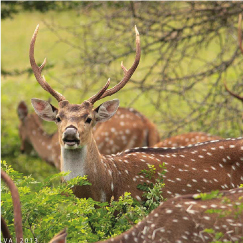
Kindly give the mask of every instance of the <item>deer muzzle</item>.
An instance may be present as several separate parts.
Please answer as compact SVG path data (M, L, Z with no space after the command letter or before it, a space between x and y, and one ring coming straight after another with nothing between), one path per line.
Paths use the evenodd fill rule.
M62 137L64 144L66 148L75 148L79 145L80 141L78 131L74 126L70 126L66 128L64 132Z

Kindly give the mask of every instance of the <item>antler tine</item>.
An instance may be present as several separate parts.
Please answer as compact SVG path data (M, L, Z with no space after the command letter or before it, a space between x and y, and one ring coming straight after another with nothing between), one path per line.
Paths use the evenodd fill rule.
M116 85L112 88L106 91L100 98L101 99L111 95L117 92L124 87L131 77L135 71L139 63L141 54L140 42L140 38L139 33L136 26L135 25L136 41L136 53L135 60L133 64L129 70L127 70L124 66L122 62L121 67L122 68L124 72L124 76L122 80Z
M13 202L14 214L14 223L16 235L17 243L20 242L21 242L21 238L23 239L22 220L21 212L21 208L20 199L17 187L16 186L9 176L2 170L1 171L1 177L5 182L9 188L10 190Z
M227 86L225 80L224 83L225 88L229 94L243 102L243 97L236 94L229 90L229 88Z
M121 63L121 68L123 69L124 73L125 74L126 74L128 70L126 68L123 64L123 60Z
M8 242L13 242L10 232L6 223L3 217L1 215L1 229L3 237L4 238L8 240Z
M242 39L242 35L241 31L242 33L241 28L242 16L243 15L239 14L238 27L238 40L240 49L242 54L243 54Z
M44 60L41 66L39 68L35 61L34 54L34 49L35 43L39 28L39 25L37 25L31 40L29 52L30 63L35 76L37 81L41 85L43 89L49 92L52 96L56 98L58 102L65 100L66 100L65 97L53 89L51 87L46 81L44 77L45 76L41 76L42 69L43 69L46 63L46 57Z
M110 77L107 82L103 88L96 94L88 99L88 101L92 104L94 104L97 100L101 99L100 98L107 89L109 87L110 83Z

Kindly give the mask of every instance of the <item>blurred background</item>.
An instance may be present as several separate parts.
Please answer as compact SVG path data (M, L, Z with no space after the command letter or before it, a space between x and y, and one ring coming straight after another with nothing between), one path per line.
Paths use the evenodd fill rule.
M29 113L33 112L30 102L30 98L38 98L48 100L49 94L42 89L35 79L30 67L28 54L30 41L37 24L41 24L35 47L35 59L40 65L47 57L47 64L43 72L47 81L53 88L61 93L72 103L80 103L94 94L111 78L111 87L119 82L124 74L120 66L121 60L128 69L132 65L135 54L135 39L134 24L140 32L142 54L139 67L127 85L111 98L119 98L122 107L133 107L145 115L157 125L160 132L161 139L174 135L191 131L201 131L224 137L236 137L242 135L242 103L232 97L226 92L223 83L225 79L231 90L238 94L243 94L242 76L243 72L242 64L243 58L238 45L237 36L237 28L238 16L243 10L243 2L80 2L7 2L1 1L2 30L1 75L2 101L2 118L1 122L2 134L1 144L2 148L2 159L19 171L25 174L32 174L36 179L40 180L56 170L38 158L35 154L26 155L20 154L20 140L18 134L18 127L19 121L16 110L19 102L23 100L28 104ZM55 124L42 122L48 134L56 131ZM52 100L53 105L57 105L56 101Z

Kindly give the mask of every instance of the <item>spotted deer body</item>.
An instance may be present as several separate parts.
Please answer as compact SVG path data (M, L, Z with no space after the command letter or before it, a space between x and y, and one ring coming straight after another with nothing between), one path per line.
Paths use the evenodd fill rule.
M155 125L146 117L139 112L132 108L125 108L119 107L115 115L109 120L103 123L99 123L94 127L93 131L96 142L99 150L101 154L114 154L131 148L138 147L146 146L151 147L155 145L160 140L158 131Z
M118 108L117 113L109 120L103 123L98 123L93 129L94 139L96 140L97 146L101 154L108 154L120 152L133 147L152 146L159 141L159 137L157 129L153 123L143 115L137 111L131 108ZM19 133L21 140L21 152L30 151L33 146L40 157L56 167L60 170L60 162L61 151L58 139L58 133L48 134L43 129L39 116L35 113L28 114L28 108L25 102L21 101L18 106L17 110L20 121L19 129Z
M174 147L187 146L191 144L199 143L213 140L217 140L222 139L221 137L212 135L202 132L189 132L191 133L187 133L174 136L162 140L158 143L153 146L156 147Z
M75 185L74 190L75 195L79 197L91 197L95 200L104 201L109 201L112 196L116 200L127 191L131 192L131 195L138 200L143 200L142 196L143 192L137 189L137 185L146 182L154 182L154 178L150 180L139 174L143 169L148 169L148 165L154 165L158 172L162 163L166 163L165 187L163 191L163 197L171 197L178 194L182 194L208 191L223 188L233 188L238 186L242 182L243 162L242 164L243 138L209 142L183 148L173 148L169 149L159 148L142 148L132 149L115 155L107 156L101 155L98 149L91 129L99 122L103 122L109 120L116 112L120 102L116 99L105 102L96 108L93 108L94 103L98 100L115 93L123 87L129 80L138 65L140 57L140 42L138 33L136 30L136 57L132 67L128 70L122 65L124 73L124 77L115 87L108 89L110 83L109 79L105 86L96 94L81 104L70 104L64 96L52 89L41 74L45 61L39 68L36 64L34 57L34 47L38 26L32 38L30 49L30 62L36 78L40 85L57 99L58 103L58 108L57 108L45 101L38 99L32 99L32 104L37 114L45 120L55 122L58 127L59 141L61 148L61 157L62 161L61 166L62 171L70 171L69 175L64 177L64 181L80 176L88 175L88 179L93 185L84 187Z
M190 193L205 192L220 189L230 189L239 186L243 181L243 138L238 139L233 139L218 141L207 142L183 148L172 149L154 148L142 148L132 149L113 156L101 156L99 161L96 160L94 164L87 169L83 174L88 174L88 178L93 187L93 192L89 196L98 200L109 200L113 196L116 200L127 191L131 192L131 195L138 200L143 200L142 196L143 192L137 189L138 184L154 182L154 180L149 180L140 174L141 170L148 169L148 165L154 165L157 171L160 171L159 165L165 163L167 173L163 176L165 185L162 192L163 198L170 198L176 196ZM76 195L83 197L85 193L81 187L76 187L75 191ZM90 158L90 161L94 162L94 158Z
M164 202L144 219L131 229L116 237L102 242L103 243L136 243L140 242L153 243L165 242L172 243L197 242L213 242L217 239L221 242L241 242L243 234L243 215L241 209L243 202L243 188L239 188L231 190L218 192L218 196L205 200L198 198L198 195L186 195L171 199ZM214 212L209 213L210 210ZM211 231L206 231L207 229Z

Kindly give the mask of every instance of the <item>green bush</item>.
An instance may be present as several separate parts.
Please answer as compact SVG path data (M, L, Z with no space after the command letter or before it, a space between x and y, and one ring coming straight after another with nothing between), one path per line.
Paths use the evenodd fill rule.
M74 184L85 185L90 184L85 177L78 177L73 179L66 183L61 183L60 178L69 173L62 173L55 174L47 178L42 182L38 182L31 176L24 176L20 173L16 171L3 160L2 167L15 183L19 191L22 208L22 213L24 233L24 238L37 238L39 242L47 242L58 232L64 228L68 228L68 242L94 242L114 236L118 235L130 228L137 223L151 211L151 207L155 206L155 202L151 204L151 198L156 198L157 194L157 190L161 190L156 183L156 190L150 186L148 202L145 202L148 208L140 204L131 197L130 193L126 193L116 201L112 200L108 203L97 202L91 199L79 199L74 196L71 189ZM14 234L13 209L11 195L6 185L3 182L1 186L2 192L2 198L1 205L2 215L10 229L13 236Z

